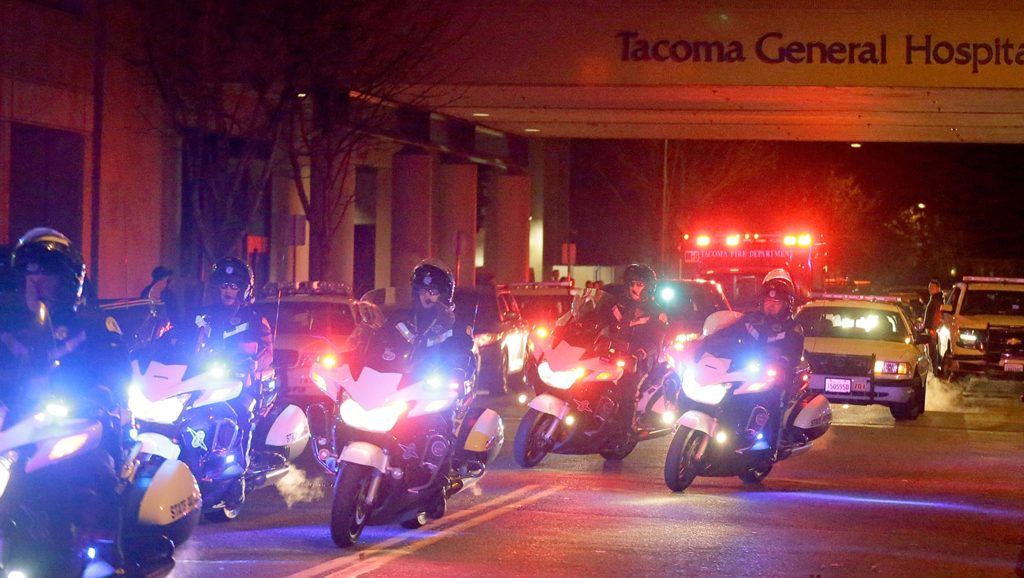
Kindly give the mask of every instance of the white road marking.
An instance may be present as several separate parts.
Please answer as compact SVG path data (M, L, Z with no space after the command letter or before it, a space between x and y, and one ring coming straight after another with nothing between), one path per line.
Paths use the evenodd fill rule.
M329 574L346 566L413 538L420 534L420 530L410 530L364 550L357 550L313 567L288 576L287 578L311 578ZM425 527L429 530L446 527L459 520L517 498L521 495L535 491L543 486L534 483L469 508L445 515L442 519Z
M407 544L398 549L385 552L365 559L336 573L332 573L330 577L343 576L359 576L376 570L400 557L411 554L427 546L457 534L462 531L486 522L518 508L539 500L561 490L564 486L555 486L539 493L513 502L491 511L469 519L456 525L450 526L430 537Z

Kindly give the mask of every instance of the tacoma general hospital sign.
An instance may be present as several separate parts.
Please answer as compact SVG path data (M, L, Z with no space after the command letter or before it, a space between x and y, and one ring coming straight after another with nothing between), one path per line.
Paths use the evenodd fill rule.
M961 67L973 74L979 74L991 67L1024 67L1024 38L1018 43L1009 36L999 36L981 41L967 41L928 34L906 34L892 35L885 33L866 38L852 39L787 37L782 31L768 31L749 39L700 39L647 36L638 31L619 31L616 35L619 49L618 58L623 62L708 63L737 63L751 60L770 65L820 64L831 65L882 66L894 62L909 65L932 65Z

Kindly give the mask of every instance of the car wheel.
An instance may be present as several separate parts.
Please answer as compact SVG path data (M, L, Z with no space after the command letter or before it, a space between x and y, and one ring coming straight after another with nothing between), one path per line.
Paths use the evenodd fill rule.
M925 388L919 375L917 376L918 386L913 387L910 399L906 403L896 404L889 407L890 412L893 418L897 421L912 421L917 419L923 411L924 406Z
M508 393L510 388L509 363L507 351L503 350L501 356L501 362L490 389L492 394L501 395Z

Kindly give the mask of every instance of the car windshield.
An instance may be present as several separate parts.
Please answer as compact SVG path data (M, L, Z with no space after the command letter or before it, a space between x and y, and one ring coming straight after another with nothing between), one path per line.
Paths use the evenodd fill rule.
M1015 316L1024 315L1024 291L992 290L985 290L969 289L965 295L960 314L965 315L1011 315Z
M485 290L457 289L454 296L455 314L457 322L474 328L474 334L499 331L500 323L496 301L494 294Z
M672 321L680 321L691 324L700 324L709 315L717 311L729 309L723 298L716 292L712 285L695 283L665 283L659 285L657 299L662 308Z
M905 340L908 336L907 330L898 312L851 307L807 307L796 317L806 337L822 337L899 342Z
M573 297L567 293L563 295L541 295L517 294L516 297L524 318L534 323L554 321L566 313L571 307Z
M276 329L277 333L327 335L347 335L352 333L355 327L350 306L345 303L294 301L280 303L280 310L277 309L277 303L267 302L258 306L260 312L274 325L276 319Z

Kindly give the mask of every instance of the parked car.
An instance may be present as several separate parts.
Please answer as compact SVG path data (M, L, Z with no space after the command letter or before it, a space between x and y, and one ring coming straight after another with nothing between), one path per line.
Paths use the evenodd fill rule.
M885 405L896 420L913 420L924 412L928 374L932 369L928 350L929 334L915 332L913 324L895 297L856 295L830 295L826 298L807 303L797 312L796 319L804 333L805 357L811 368L809 388L824 394L831 402L864 405Z
M964 374L980 374L1024 380L1024 279L989 277L964 277L963 281L955 284L941 307L942 319L937 336L941 373L945 378L954 379Z
M473 329L474 342L479 351L480 364L477 381L481 389L496 394L505 393L522 384L527 357L530 327L525 319L515 298L506 286L478 286L473 288L457 288L455 292L455 313L458 325L465 324Z
M687 343L700 337L703 324L708 315L717 311L731 310L730 304L719 283L702 279L678 279L659 282L656 293L657 302L669 317L669 338L676 348L680 349Z
M274 365L281 390L285 395L296 397L316 397L322 394L309 379L309 369L321 354L341 350L357 325L353 306L354 300L345 293L301 292L282 296L280 299L269 297L258 300L255 306L268 320L275 333Z
M537 283L522 283L508 284L507 286L519 307L523 317L532 327L553 327L556 320L568 312L577 293L577 289L570 282L539 282Z

